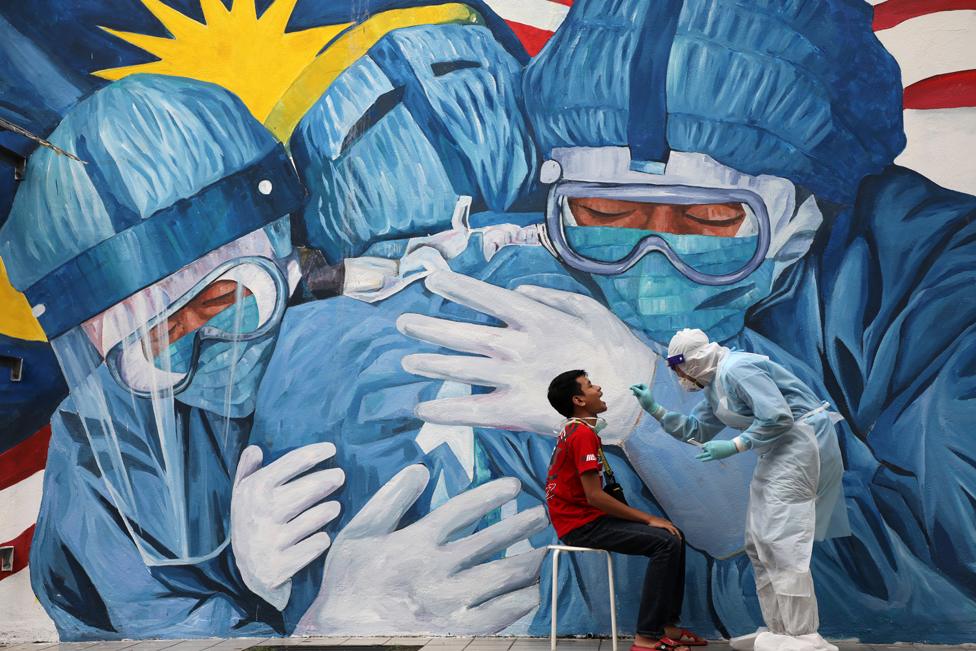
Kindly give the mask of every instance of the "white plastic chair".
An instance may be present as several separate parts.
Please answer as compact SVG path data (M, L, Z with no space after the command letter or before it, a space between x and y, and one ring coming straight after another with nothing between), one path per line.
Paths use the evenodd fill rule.
M561 552L592 552L605 554L607 559L612 641L612 651L617 651L617 631L615 597L612 556L609 551L596 549L563 545L549 545L547 549L552 550L552 587L551 610L551 632L550 641L551 651L555 651L557 642L557 612L558 590L558 560Z

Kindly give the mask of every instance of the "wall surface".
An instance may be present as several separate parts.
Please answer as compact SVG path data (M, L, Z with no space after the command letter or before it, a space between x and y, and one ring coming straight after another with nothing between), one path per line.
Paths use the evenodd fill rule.
M645 382L666 408L687 414L713 394L684 392L661 360L676 329L699 328L728 347L769 357L801 380L843 420L821 432L821 489L831 468L844 471L837 518L849 520L850 534L813 543L812 567L823 635L874 641L976 641L976 197L976 3L964 1L500 0L36 0L0 7L0 549L11 565L0 570L0 641L316 634L547 634L552 570L544 547L557 541L545 511L546 475L561 419L545 400L548 382L560 372L581 367L603 389L605 454L632 506L675 522L688 543L682 622L704 635L742 635L762 624L752 567L742 548L754 451L706 464L640 409L628 386ZM605 569L598 558L572 558L560 566L559 625L562 633L608 633ZM615 569L620 623L633 632L646 559L618 556ZM616 264L650 234L657 245L630 266ZM719 440L736 434L714 420Z

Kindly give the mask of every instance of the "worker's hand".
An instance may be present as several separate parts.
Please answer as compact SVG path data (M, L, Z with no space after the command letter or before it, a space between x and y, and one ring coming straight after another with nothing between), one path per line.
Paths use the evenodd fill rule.
M640 405L645 411L652 415L661 407L655 400L651 390L647 384L636 384L629 387L632 394L637 398Z
M322 501L344 483L345 476L341 469L329 469L308 473L316 465L334 456L336 449L332 443L317 443L301 447L262 468L263 454L258 446L248 446L241 455L236 472L231 501L231 543L237 565L246 586L277 609L283 611L290 597L292 577L327 550L331 541L330 536L320 530L339 515L341 505L336 501Z
M666 519L655 516L650 516L648 523L647 521L648 526L664 529L676 537L681 538L681 533L673 523Z
M430 478L427 469L420 464L405 468L378 491L337 536L327 557L320 592L301 620L297 633L327 630L349 634L417 634L434 630L468 635L496 633L510 625L539 605L539 570L547 550L539 549L487 562L502 551L549 526L543 506L528 509L463 538L457 534L518 496L521 484L514 478L497 479L458 495L413 524L397 530L400 520L424 491Z
M695 457L698 460L707 462L708 461L720 460L731 456L739 452L734 442L730 440L713 440L707 442L702 445L702 452Z
M417 405L417 416L428 422L447 425L486 427L553 435L561 419L546 399L546 388L556 375L568 369L585 368L594 384L602 386L608 425L600 434L605 443L621 443L629 436L640 417L640 406L629 396L628 385L653 377L657 356L631 332L623 322L599 302L584 295L529 285L510 290L449 271L436 271L425 280L427 288L438 295L503 321L506 328L466 323L409 313L398 318L397 327L406 335L462 353L466 355L418 354L405 356L402 362L405 371L427 377L495 388L491 393L430 401Z

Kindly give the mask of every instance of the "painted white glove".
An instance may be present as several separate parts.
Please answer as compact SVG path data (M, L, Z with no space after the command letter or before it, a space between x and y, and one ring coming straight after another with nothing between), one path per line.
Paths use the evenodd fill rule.
M410 354L402 360L404 370L421 376L495 388L491 393L420 403L416 411L419 418L436 424L488 427L553 435L562 418L547 401L547 386L558 373L573 369L586 369L593 383L601 386L608 409L604 416L608 424L600 435L605 443L620 444L628 438L643 411L628 388L637 383L653 384L657 355L633 335L628 326L598 301L580 294L528 285L509 290L449 271L436 271L425 280L428 289L445 298L502 320L508 327L478 325L407 313L398 318L397 327L406 335L473 356L430 354Z
M542 506L527 510L464 538L454 539L455 534L518 495L521 483L511 477L495 480L458 495L413 524L397 531L398 522L423 492L429 480L429 472L420 464L405 468L380 489L337 536L326 560L321 591L298 625L297 634L328 630L336 634L362 635L389 634L492 634L510 625L539 605L539 569L547 550L540 549L484 563L492 555L544 529L549 524Z
M246 586L279 610L284 610L290 597L292 577L327 550L331 541L330 536L320 530L339 515L341 505L336 501L322 501L344 483L345 475L341 469L326 469L302 475L321 462L334 456L336 449L332 443L315 443L297 449L262 468L263 454L258 446L248 446L241 455L236 472L231 505L231 540L236 562Z

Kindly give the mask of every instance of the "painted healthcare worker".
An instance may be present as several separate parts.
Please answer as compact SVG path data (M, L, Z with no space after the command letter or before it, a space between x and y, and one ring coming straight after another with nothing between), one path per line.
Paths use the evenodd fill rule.
M701 445L703 451L695 457L704 462L724 459L750 449L759 454L750 488L745 547L753 567L759 601L768 630L754 638L757 651L837 649L818 636L819 618L810 566L814 540L850 535L842 485L843 465L829 405L816 397L813 391L793 374L765 356L731 350L711 341L700 329L683 329L672 337L668 350L668 363L685 391L703 391L705 397L688 416L669 411L657 403L646 384L630 388L644 409L660 422L664 430L679 440ZM732 440L712 440L725 426L742 432Z
M249 436L258 385L273 350L286 305L298 281L298 265L291 246L287 214L300 207L304 192L288 156L238 99L217 86L179 78L137 75L103 88L71 109L50 139L85 163L43 149L32 156L9 218L0 231L0 250L14 285L25 293L53 346L70 392L55 414L42 502L32 549L31 574L34 590L65 639L162 636L269 634L282 629L280 614L291 574L328 548L328 536L315 533L338 514L337 504L324 499L343 482L341 469L316 472L316 489L282 507L280 496L293 477L335 453L332 443L320 443L265 467L252 453L238 466ZM285 533L292 516L290 545L257 544L267 532ZM267 475L277 475L278 481L261 485Z

